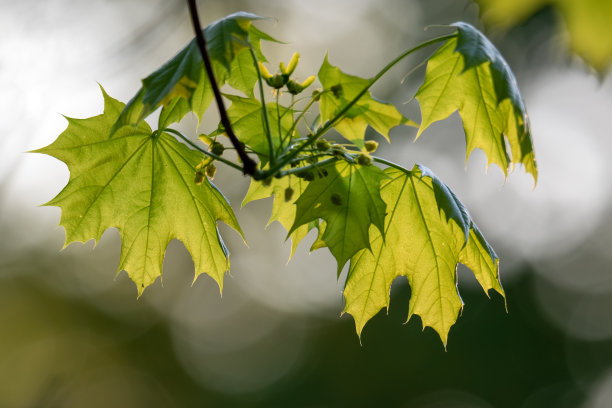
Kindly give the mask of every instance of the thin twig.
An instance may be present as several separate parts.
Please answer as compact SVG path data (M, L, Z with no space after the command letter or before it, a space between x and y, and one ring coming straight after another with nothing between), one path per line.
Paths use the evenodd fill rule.
M214 74L211 61L206 47L206 43L199 20L196 3L196 0L188 0L188 4L191 18L195 33L196 41L202 57L207 75L211 85L220 116L221 121L226 133L235 149L243 164L242 170L245 175L253 176L257 170L257 163L248 156L243 146L234 133L223 102Z

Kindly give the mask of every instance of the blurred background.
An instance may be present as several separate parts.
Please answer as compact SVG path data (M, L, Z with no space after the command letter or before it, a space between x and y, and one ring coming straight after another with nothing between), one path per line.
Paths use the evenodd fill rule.
M381 312L365 326L360 345L351 316L341 316L343 276L336 281L334 260L325 250L308 254L308 243L302 244L293 260L287 264L290 248L279 223L265 229L272 201L264 200L239 208L249 180L236 181L230 169L220 168L215 181L233 204L250 247L228 228L221 230L231 251L232 271L226 278L222 298L214 281L203 274L192 286L193 264L181 243L172 242L166 253L163 284L159 280L138 299L136 288L123 272L116 275L120 245L118 231L108 230L99 243L72 244L63 250L64 230L58 227L60 209L38 206L55 196L69 179L66 165L50 157L23 153L50 144L67 125L62 115L87 118L102 112L102 100L97 81L114 97L127 102L143 79L193 38L184 0L0 1L0 248L0 407L387 406L418 407L612 407L612 169L608 163L612 140L609 122L612 109L612 82L598 75L568 50L569 38L559 1L533 8L510 28L483 24L478 4L464 0L199 1L203 26L240 9L272 18L257 25L286 44L263 46L270 62L287 61L294 51L302 53L298 79L316 73L325 53L347 73L369 77L403 50L449 30L435 25L464 20L484 30L504 55L516 75L531 118L540 176L537 185L519 168L507 178L477 150L465 164L465 141L458 115L433 126L414 144L415 129L392 130L393 150L374 134L368 135L382 143L380 155L410 168L416 161L429 167L457 193L501 257L501 275L508 299L508 313L500 296L486 297L467 269L459 269L459 288L466 306L456 325L451 329L447 351L431 328L422 331L418 316L405 325L410 289L403 279L393 283L390 313ZM373 91L376 97L397 103L405 115L419 121L418 104L411 99L423 79L424 67L407 74L434 50L430 48L394 69ZM179 126L191 136L217 128L216 112L209 112L198 131L196 119L188 117ZM589 7L609 7L610 0L590 0Z

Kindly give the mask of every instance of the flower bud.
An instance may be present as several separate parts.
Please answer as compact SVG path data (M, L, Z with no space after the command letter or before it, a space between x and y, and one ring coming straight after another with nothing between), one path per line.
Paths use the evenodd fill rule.
M222 155L225 149L224 145L221 143L215 141L211 144L210 149L211 153L216 154L214 155L220 156Z
M300 84L302 87L304 89L311 85L315 80L317 78L313 75L312 75L307 78Z
M194 182L196 185L200 185L202 184L204 180L204 176L202 172L201 171L197 171L195 174Z
M216 166L213 164L215 163L212 163L208 165L205 170L206 175L211 179L215 179L214 178L216 171Z
M325 151L330 149L331 147L330 143L325 139L319 139L315 142L315 146L317 150L321 151Z
M370 165L372 161L371 157L367 154L362 153L357 156L357 162L359 165L366 166Z
M258 62L259 69L262 77L265 79L270 79L272 76L268 70L262 62Z
M294 71L299 61L300 56L298 52L294 52L289 62L288 66L285 67L284 63L282 61L279 65L279 69L280 68L282 74L286 75L287 77L291 75Z
M371 153L376 151L378 147L378 143L375 141L366 141L365 144L365 148L368 153Z

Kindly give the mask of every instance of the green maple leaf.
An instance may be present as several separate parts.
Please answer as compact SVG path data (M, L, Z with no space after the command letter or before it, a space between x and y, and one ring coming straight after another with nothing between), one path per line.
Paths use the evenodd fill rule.
M337 261L339 274L347 261L359 250L370 247L369 229L371 224L383 232L386 205L380 195L379 188L382 180L386 178L382 170L375 166L362 166L341 161L326 167L328 175L311 181L295 203L297 208L294 223L288 232L292 233L302 226L323 219L326 224L321 238Z
M376 100L368 92L359 99L348 111L341 120L334 125L335 129L347 139L363 149L365 132L368 125L389 140L389 132L393 127L404 124L414 126L418 125L403 116L394 105ZM324 89L320 97L320 104L321 120L326 121L333 118L354 98L365 88L370 84L370 80L346 74L337 67L331 65L326 56L318 73L319 79Z
M476 0L480 7L484 20L488 23L507 28L517 25L541 9L547 6L553 6L559 11L559 15L564 21L563 25L568 31L569 45L573 51L581 57L602 75L606 72L612 62L612 36L609 35L612 22L612 2L605 0L583 0L579 1L567 0Z
M179 120L191 110L200 119L214 98L210 82L204 70L200 52L195 38L175 56L154 72L145 78L141 88L134 97L130 100L113 127L113 132L123 126L137 124L160 106L166 107L178 98L186 101L187 105L174 106L175 112L160 123L160 129ZM271 37L252 26L252 21L263 18L250 13L238 12L217 21L203 29L216 80L221 85L227 81L231 86L252 97L257 78L256 69L249 50L250 47L259 59L265 61L261 49L260 40L276 41Z
M432 123L446 118L458 109L463 122L467 146L466 161L474 148L480 148L487 154L488 164L496 163L506 175L514 164L522 163L526 171L537 180L537 168L533 148L527 113L514 76L499 52L487 38L469 24L463 23L455 23L459 34L442 46L428 61L425 80L416 95L421 107L422 121L417 137ZM506 148L506 141L510 147L510 153Z
M264 121L262 115L262 106L261 102L253 98L245 98L233 95L224 95L232 102L227 111L228 116L232 124L232 128L239 140L251 148L259 157L263 165L269 160L268 141L263 131L264 127ZM269 121L273 147L278 148L282 137L287 134L293 126L293 111L285 107L278 105L274 102L270 102L266 106ZM278 125L279 121L279 112L280 114L280 130Z
M188 148L166 133L153 132L144 121L138 127L119 130L111 140L108 136L124 105L104 93L104 114L86 119L68 119L69 126L52 144L36 151L53 156L66 163L70 172L69 182L57 196L46 204L62 208L61 225L66 229L66 244L77 241L99 240L105 230L114 226L119 230L122 240L119 271L125 270L138 287L139 294L161 275L164 252L169 242L176 238L183 242L193 258L196 276L205 272L215 279L222 289L224 273L229 270L228 253L216 227L217 220L223 221L242 234L229 203L217 188L205 178L199 186L194 182L195 168L202 159L201 154Z
M450 327L454 324L463 305L457 289L456 265L460 262L470 267L485 291L492 289L504 295L498 276L498 257L486 241L464 207L451 190L428 169L422 166L416 166L411 172L390 168L384 171L389 178L382 182L381 195L387 206L387 215L384 228L385 240L378 229L370 227L371 250L363 250L352 257L344 293L346 304L344 311L353 315L359 336L367 321L383 308L388 308L391 283L398 276L407 276L412 290L409 308L409 317L416 313L421 317L424 327L430 326L437 331L445 346Z
M252 180L248 191L243 201L242 206L252 201L274 196L272 213L267 225L277 221L289 232L295 220L296 211L296 207L295 203L307 187L308 182L295 176L287 176L279 179L273 178L267 186L261 181ZM308 223L297 228L287 235L292 244L290 258L293 256L300 242L315 225L312 223ZM286 190L289 188L293 191L292 196L287 201Z

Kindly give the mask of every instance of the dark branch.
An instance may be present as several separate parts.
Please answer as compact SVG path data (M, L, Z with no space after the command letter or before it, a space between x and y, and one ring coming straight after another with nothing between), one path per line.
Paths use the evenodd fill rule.
M206 43L199 20L196 3L196 0L188 0L189 9L191 18L195 33L197 44L203 60L206 72L212 88L219 112L222 124L225 131L243 164L243 173L252 176L256 173L256 168L257 164L247 154L243 146L234 133L223 102L214 74L210 58L207 50Z

